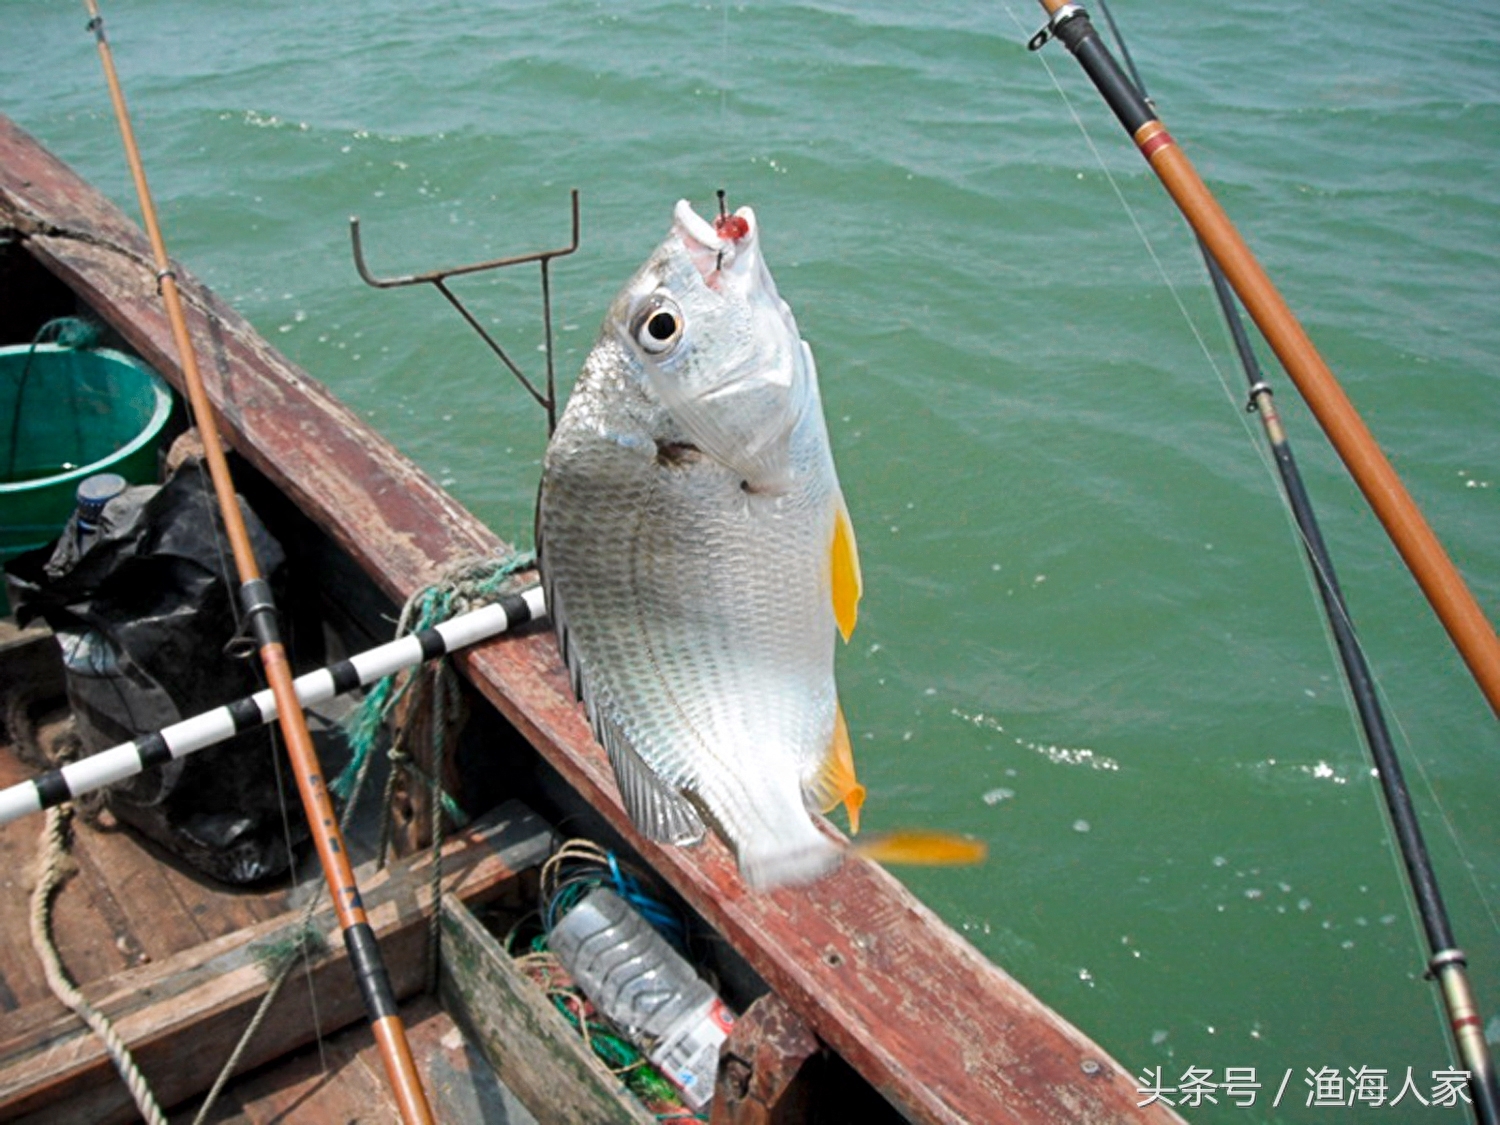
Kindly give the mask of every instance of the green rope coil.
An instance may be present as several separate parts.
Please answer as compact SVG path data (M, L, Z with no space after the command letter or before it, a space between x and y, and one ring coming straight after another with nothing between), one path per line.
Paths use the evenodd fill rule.
M616 1032L610 1024L588 1019L586 1038L595 1055L611 1069L640 1100L649 1104L681 1104L681 1095L649 1060L627 1039ZM554 1006L571 1026L582 1032L584 1022L567 997L553 994L551 998ZM572 996L580 996L574 989Z
M450 618L496 601L513 575L534 565L534 551L518 551L504 557L465 561L454 567L439 581L414 594L403 609L395 633L396 638L434 626ZM345 732L352 758L329 787L336 797L346 799L360 770L370 756L393 709L418 679L415 674L403 677L398 673L381 679L371 686L345 724ZM467 818L447 793L440 794L444 812L458 824Z

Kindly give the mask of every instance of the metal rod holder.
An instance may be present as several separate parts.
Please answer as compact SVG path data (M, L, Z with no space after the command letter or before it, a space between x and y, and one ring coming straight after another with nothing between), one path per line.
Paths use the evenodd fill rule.
M464 319L547 414L549 438L556 425L557 407L551 305L550 267L552 260L574 253L580 244L580 206L578 189L571 189L571 241L566 247L492 259L485 261L393 277L378 277L370 271L365 260L358 216L350 216L350 231L354 264L362 280L374 289L389 289L426 283L433 285ZM546 368L545 391L539 390L446 283L449 278L533 262L539 265L545 341Z

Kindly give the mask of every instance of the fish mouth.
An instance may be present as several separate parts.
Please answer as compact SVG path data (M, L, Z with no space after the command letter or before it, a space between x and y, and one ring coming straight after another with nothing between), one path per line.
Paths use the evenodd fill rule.
M731 214L722 214L712 223L700 216L685 198L676 203L674 214L674 231L707 286L714 290L722 290L725 281L738 275L753 275L758 243L758 226L753 209L747 206L741 207ZM743 262L743 268L735 268Z

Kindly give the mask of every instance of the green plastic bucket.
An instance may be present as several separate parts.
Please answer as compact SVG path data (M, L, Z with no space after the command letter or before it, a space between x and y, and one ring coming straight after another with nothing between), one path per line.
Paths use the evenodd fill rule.
M76 350L52 344L0 347L0 563L57 538L73 509L78 482L98 472L115 472L131 483L148 483L157 479L157 453L161 432L170 415L172 402L168 388L150 368L132 357L109 349ZM0 582L0 612L10 612L4 584Z

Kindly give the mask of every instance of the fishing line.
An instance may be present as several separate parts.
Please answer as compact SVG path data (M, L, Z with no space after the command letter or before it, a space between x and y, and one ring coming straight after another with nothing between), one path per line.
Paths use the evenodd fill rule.
M159 287L184 386L198 428L240 580L239 593L278 706L278 718L320 863L325 875L373 1038L402 1120L410 1125L430 1125L433 1119L379 944L362 904L345 843L336 826L321 767L297 699L271 586L263 575L238 500L217 425L218 417L200 371L185 309L162 234L97 0L84 0L90 17L88 28L95 40L155 262Z
M1391 721L1400 737L1404 752L1414 766L1430 801L1442 822L1448 838L1458 855L1466 874L1489 920L1492 931L1500 935L1500 916L1479 878L1478 867L1470 858L1443 802L1438 795L1421 757L1401 720L1400 713L1390 706L1384 687L1376 676L1376 684ZM1378 796L1378 786L1373 784L1374 774L1371 770L1371 792ZM1399 854L1393 851L1393 858L1399 859Z
M1284 501L1282 509L1298 541L1303 537L1293 521L1271 454L1259 438L1242 408L1241 400L1232 388L1230 378L1217 361L1207 341L1181 296L1136 212L1105 161L1101 151L1045 54L1034 52L1043 66L1060 98L1152 262L1209 367L1215 375L1245 433L1248 444L1259 460ZM1027 35L1026 28L1007 0L1005 7L1017 29ZM1316 590L1316 578L1308 570L1310 564L1304 551L1304 579ZM1331 646L1333 636L1325 624L1325 637ZM1221 331L1227 335L1229 330L1221 321Z
M1339 595L1325 603L1327 611L1338 615L1340 623L1358 651L1365 666L1364 672L1385 713L1397 727L1406 757L1414 763L1428 797L1438 811L1449 839L1463 863L1474 891L1479 898L1494 929L1500 931L1495 910L1478 877L1476 867L1467 854L1455 826L1407 732L1378 673L1374 670L1362 638L1355 628L1346 600ZM1297 519L1293 500L1279 470L1271 474L1283 501L1283 510L1295 539L1304 548L1299 553L1305 579L1311 587L1316 600L1323 601L1323 589L1338 590L1326 550L1316 549L1310 538L1318 531L1315 526L1306 534ZM1243 328L1229 319L1234 315L1234 301L1221 272L1216 276L1206 249L1199 240L1204 268L1220 298L1226 314L1219 321L1231 347L1239 347L1239 342L1234 337L1237 329L1243 336ZM1098 0L1098 4L1131 78L1142 95L1146 96L1146 86L1136 66L1107 0ZM1355 748L1362 746L1367 735L1360 721L1354 686L1347 675L1340 675L1338 679L1354 735ZM1421 911L1415 893L1403 871L1404 860L1392 825L1386 844L1398 866L1398 879L1406 892L1413 925ZM1318 616L1335 667L1344 667L1334 626L1325 613ZM1374 771L1366 770L1370 791L1376 796L1383 821L1389 814L1389 808L1381 796L1378 776ZM1252 383L1252 404L1256 403L1255 388L1262 384L1258 364L1252 352L1246 360ZM1270 457L1270 451L1252 435L1252 445L1266 462ZM1359 755L1359 768L1365 768L1363 755ZM1224 377L1215 364L1215 370L1223 383ZM1246 339L1245 351L1251 350Z
M282 749L279 738L279 728L273 725L268 728L270 751L289 869L294 887L308 893L308 880L299 878L298 866L280 760ZM314 950L305 942L302 947L303 976L313 1022L314 1038L319 1056L320 1072L327 1074L329 1069L313 971ZM311 871L309 875L312 882L310 903L320 899L323 888L319 872ZM204 1108L212 1103L212 1099L205 1099Z
M288 863L293 885L307 887L299 872L281 761L282 749L278 726L271 724L268 728L268 746ZM305 946L302 951L305 984L313 1022L314 1036L322 1072L327 1073L328 1065L312 965L314 952ZM226 590L234 590L236 581L226 530L221 520L211 511L208 517L210 536L216 551L220 578ZM232 595L226 598L234 625L232 637L225 647L225 654L231 659L250 656L253 650L237 654L236 647L249 639L239 600ZM194 457L199 484L205 495L213 496L213 487L205 457ZM249 661L261 686L267 682L259 661ZM320 881L313 891L314 902L318 898L321 888ZM211 1106L215 1098L205 1098L203 1108ZM226 381L232 378L232 372L225 372ZM320 871L312 876L319 879Z
M1379 700L1384 693L1370 670L1352 627L1311 507L1266 385L1239 322L1228 279L1255 319L1398 548L1493 708L1500 712L1500 642L1466 584L1293 314L1148 101L1139 77L1128 77L1099 38L1083 8L1057 0L1041 0L1051 18L1046 27L1027 42L1034 52L1055 35L1074 55L1199 236L1204 260L1241 353L1241 359L1295 518L1317 558L1318 593L1337 642L1339 660L1352 693L1388 813L1391 835L1400 846L1409 888L1417 902L1429 952L1428 975L1441 988L1452 1044L1464 1059L1472 1104L1482 1122L1500 1122L1500 1095L1476 997L1470 985L1465 954L1458 948Z
M1219 364L1127 197L1108 167L1099 148L1046 56L1040 52L1035 52L1156 269L1210 368L1214 373L1246 435L1248 443L1264 467L1277 492L1283 498L1282 511L1294 538L1305 549L1299 553L1305 581L1316 597L1318 580L1306 539L1292 515L1290 503L1271 454L1250 422L1241 400L1232 387L1230 378ZM1437 798L1421 762L1417 760L1418 769L1430 796L1440 809L1450 837L1458 845L1451 823ZM1350 715L1353 720L1352 696L1345 678L1339 677ZM1004 7L1019 30L1026 34L1026 29L1007 0ZM1323 627L1324 636L1331 653L1335 651L1332 630L1325 620ZM1388 694L1376 675L1375 681L1383 701L1388 701ZM1481 890L1481 896L1493 922L1497 916ZM1408 749L1410 741L1398 720L1396 724ZM1107 7L1103 7L1106 16L1118 39L1118 33ZM1227 336L1230 329L1221 321L1221 331ZM1464 857L1472 877L1473 865ZM1357 767L1364 768L1364 761L1360 756ZM1128 51L1121 51L1129 62Z
M1241 407L1241 400L1231 388L1230 381L1216 360L1209 345L1185 303L1133 207L1107 165L1100 150L1060 80L1044 54L1034 52L1044 67L1053 85L1141 242L1209 366L1213 370L1251 445L1271 476L1275 476L1274 464L1256 436ZM1030 34L1007 0L1004 7L1018 29L1029 38Z
M1258 458L1277 492L1283 498L1282 511L1294 538L1304 547L1301 556L1304 579L1316 596L1318 588L1307 541L1292 514L1290 503L1271 454L1250 422L1241 400L1231 385L1232 380L1218 363L1196 321L1187 307L1130 202L1108 167L1099 148L1046 56L1040 52L1034 52L1040 61L1151 260L1211 370L1215 375L1245 433L1248 445ZM1026 28L1007 1L1005 7L1016 27L1025 34ZM1332 652L1335 648L1331 627L1325 622L1323 628L1325 642ZM1349 688L1340 677L1347 703L1353 704ZM1118 39L1118 31L1107 8L1105 14ZM1228 326L1221 320L1221 332L1229 336ZM1133 72L1134 68L1128 52L1123 52ZM1383 699L1387 695L1376 679Z
M1282 511L1294 539L1305 548L1299 553L1304 579L1314 596L1318 596L1319 579L1307 538L1293 517L1290 501L1269 450L1255 432L1228 377L1216 359L1127 197L1105 162L1103 155L1050 63L1039 51L1039 59L1151 260L1246 432L1247 441L1265 468L1283 502ZM1478 878L1477 869L1464 848L1446 807L1438 796L1421 757L1412 752L1412 742L1398 716L1393 719L1403 743L1422 780L1424 790L1443 821L1445 831L1464 864L1469 880L1495 929L1500 931L1500 919ZM1355 713L1352 691L1345 677L1338 677L1355 736L1356 752L1361 737ZM1337 663L1336 647L1332 626L1319 614L1326 646ZM1391 711L1389 693L1376 673L1370 673L1383 704ZM1416 924L1417 916L1413 894L1404 878L1400 880L1408 898L1409 920ZM1370 788L1380 800L1373 776L1360 755L1354 765L1372 781ZM1398 864L1402 862L1393 837L1387 834L1387 844ZM1019 30L1026 30L1008 2L1005 8ZM1364 654L1364 642L1356 635L1356 643ZM1352 622L1345 613L1344 620L1352 629ZM1220 329L1228 334L1227 324Z
M270 756L288 866L293 887L306 892L307 881L299 870L281 762L282 748L277 725L267 726L267 745ZM303 975L313 1021L314 1039L319 1056L320 1072L328 1073L328 1063L313 973L313 950L305 945L302 950ZM211 511L208 517L210 536L216 550L220 579L227 590L234 590L236 577L224 527ZM227 600L234 627L232 637L225 647L225 654L234 660L236 642L246 638L245 625L239 600L231 595ZM229 1077L230 1067L226 1066L215 1088L211 1088L200 1108L196 1125L217 1100L218 1090ZM205 459L200 456L193 458L200 486L206 496L214 493ZM261 685L265 685L265 677L259 661L253 661L254 674ZM321 882L314 885L311 897L314 902L319 898ZM311 877L319 880L320 871Z
M722 9L721 57L719 70L720 78L720 125L722 130L727 120L727 79L729 56L730 33L729 28L730 4L731 0L724 0Z
M1243 401L1231 386L1231 379L1220 365L1128 198L1107 165L1102 153L1045 54L1035 51L1058 94L1147 253L1205 360L1215 375L1244 433L1248 446L1260 462L1273 487L1282 498L1281 510L1294 537L1305 548L1309 546L1297 525L1271 452L1260 439L1243 406ZM1311 570L1310 553L1304 548L1301 554L1303 579L1317 596L1317 579ZM1026 28L1007 1L1005 9L1019 30L1026 34ZM1333 652L1334 645L1331 627L1324 622L1323 629L1325 642ZM1228 326L1221 320L1221 332L1228 334ZM1345 685L1346 698L1350 689ZM1353 703L1350 696L1345 703Z

